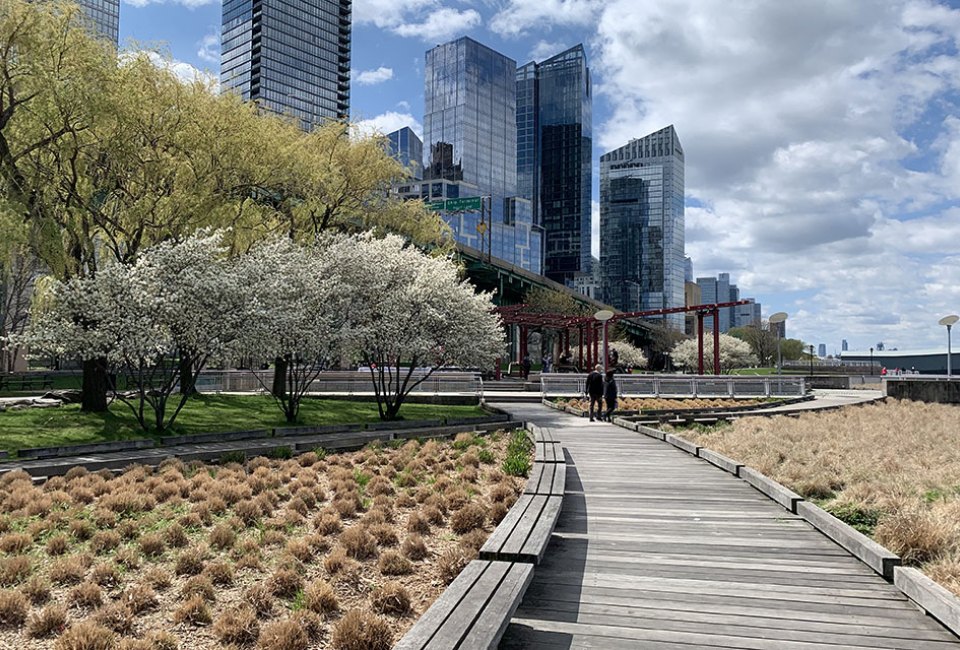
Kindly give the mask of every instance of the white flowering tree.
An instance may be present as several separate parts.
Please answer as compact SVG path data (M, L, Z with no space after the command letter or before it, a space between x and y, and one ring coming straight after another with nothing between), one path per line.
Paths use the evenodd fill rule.
M338 354L345 317L344 304L351 300L351 286L341 282L332 269L338 261L318 247L304 247L285 238L274 238L258 245L238 261L240 281L250 288L247 324L242 340L243 355L252 359L274 363L274 375L281 374L280 381L257 374L260 384L273 396L289 423L297 422L301 401L312 383Z
M646 368L648 361L642 350L625 341L611 341L608 346L611 355L616 352L618 366L637 368Z
M193 391L193 379L212 360L233 355L247 318L247 286L240 282L220 243L221 234L201 233L178 243L167 242L145 250L134 265L114 264L104 268L93 278L80 278L54 284L42 303L44 307L31 326L25 340L32 350L85 360L106 358L110 367L124 376L129 393L114 390L115 397L130 407L142 429L162 432L171 427ZM191 385L184 386L173 410L167 405L183 378Z
M725 334L719 334L720 366L722 373L728 373L731 369L755 365L757 361L748 343L741 340ZM685 340L674 346L671 355L674 363L689 369L696 369L698 365L698 342L696 338ZM713 337L711 332L704 336L704 359L706 367L712 367L713 359Z
M494 312L490 294L478 293L472 285L460 279L457 267L447 259L429 256L410 246L397 236L381 238L366 236L329 239L324 243L325 254L335 261L334 270L341 283L350 287L351 299L344 307L347 318L342 347L346 355L368 365L381 419L395 420L407 395L441 366L484 367L492 366L504 345L504 336L499 317Z

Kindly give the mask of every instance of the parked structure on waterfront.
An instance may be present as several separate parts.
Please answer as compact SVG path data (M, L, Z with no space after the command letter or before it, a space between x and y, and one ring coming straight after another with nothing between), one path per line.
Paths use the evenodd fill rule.
M592 283L591 248L592 149L592 95L590 71L583 46L578 45L539 63L531 62L519 68L516 75L517 171L519 194L531 201L534 223L543 228L543 275L568 286L588 286ZM579 275L587 276L575 283Z
M298 118L306 130L328 120L345 120L349 118L352 0L328 0L318 3L300 0L224 0L222 16L221 88L239 93L244 99L256 101L266 109Z
M631 311L679 307L684 306L684 152L672 125L601 156L600 194L601 266L604 301L620 310ZM666 318L672 328L683 331L684 326L683 313Z

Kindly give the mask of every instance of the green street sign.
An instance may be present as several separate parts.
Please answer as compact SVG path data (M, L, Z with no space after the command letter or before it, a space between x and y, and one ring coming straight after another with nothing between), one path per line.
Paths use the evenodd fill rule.
M443 211L445 202L442 200L439 201L427 202L426 205L427 208L434 211Z
M456 212L461 211L481 211L481 197L469 197L467 198L447 199L445 208L448 211Z

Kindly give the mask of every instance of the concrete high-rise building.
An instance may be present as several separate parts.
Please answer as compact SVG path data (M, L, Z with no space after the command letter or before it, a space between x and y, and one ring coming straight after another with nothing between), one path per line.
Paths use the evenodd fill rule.
M818 346L818 356L821 358L826 358L827 354L827 349L826 344L822 343L821 342Z
M245 99L255 101L268 110L297 118L306 130L328 120L347 120L349 116L352 0L224 0L222 14L221 88L239 93Z
M91 22L95 32L102 36L117 46L119 42L119 22L120 0L79 0L78 4Z
M693 262L691 257L685 257L684 262L684 283L695 283L694 276Z
M632 311L679 307L684 305L684 153L673 125L660 130L601 156L600 198L601 202L601 266L605 302L625 311ZM673 329L682 330L684 326L683 313L667 317Z
M544 248L544 276L572 287L577 274L591 274L592 125L592 96L590 71L583 46L578 45L539 63L531 62L518 69L516 77L517 165L518 187L520 195L530 200L535 223L543 228Z
M732 308L734 315L732 326L737 327L759 326L761 322L761 304L754 301L753 299L747 298L750 302L746 305L742 305Z
M419 188L419 197L431 202L449 198L488 197L489 212L441 212L460 243L482 250L486 246L493 256L538 274L542 272L542 230L534 224L531 201L519 194L517 181L516 62L466 36L428 50L425 61L424 182Z
M847 352L848 350L848 341L844 338L841 343L841 351L843 352Z
M398 160L409 172L410 178L414 180L423 180L423 143L413 130L409 127L404 127L396 131L392 132L386 136L390 155Z

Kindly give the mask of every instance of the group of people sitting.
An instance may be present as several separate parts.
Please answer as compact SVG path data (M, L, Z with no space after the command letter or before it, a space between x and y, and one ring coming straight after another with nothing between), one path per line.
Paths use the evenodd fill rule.
M607 370L605 374L602 365L598 364L588 376L586 382L586 392L590 400L589 415L591 422L595 421L594 409L596 406L596 419L610 422L617 405L617 386L614 376L614 370ZM606 411L604 411L604 400L606 404Z

